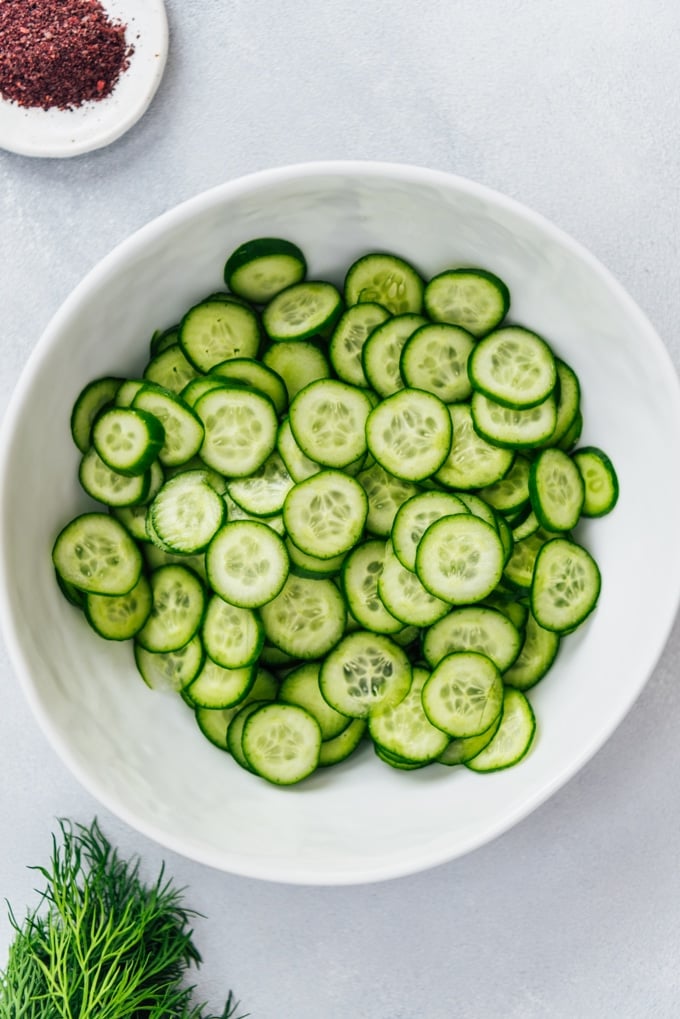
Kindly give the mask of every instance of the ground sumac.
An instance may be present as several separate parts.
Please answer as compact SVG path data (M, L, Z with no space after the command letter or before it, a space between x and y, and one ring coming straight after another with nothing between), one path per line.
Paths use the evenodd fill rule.
M0 96L26 107L72 109L88 101L103 99L111 93L120 75L128 66L132 50L126 39L126 25L109 18L99 0L0 0Z

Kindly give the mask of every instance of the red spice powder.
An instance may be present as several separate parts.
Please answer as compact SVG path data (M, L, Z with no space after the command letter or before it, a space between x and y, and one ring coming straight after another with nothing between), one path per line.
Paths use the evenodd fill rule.
M0 96L25 107L72 109L90 100L100 100L111 94L122 72L127 69L134 48L126 43L126 25L110 20L99 0L0 0Z

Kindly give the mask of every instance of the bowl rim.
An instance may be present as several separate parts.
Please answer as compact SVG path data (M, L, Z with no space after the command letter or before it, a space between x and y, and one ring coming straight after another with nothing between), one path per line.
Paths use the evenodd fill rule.
M371 861L349 871L333 868L311 875L305 867L294 864L281 873L276 861L252 861L243 855L191 846L138 816L114 796L102 791L79 763L52 723L38 696L14 626L12 601L8 581L5 539L0 541L0 625L12 668L31 710L53 750L92 797L135 830L169 850L210 867L239 876L278 883L308 886L351 886L404 877L453 861L491 842L520 822L561 788L600 750L633 706L654 671L666 647L680 604L680 574L677 578L675 596L665 606L659 628L663 638L649 658L648 666L628 693L607 716L591 740L541 786L526 795L512 811L481 827L452 849L437 843L387 862ZM680 380L669 351L649 319L610 270L577 240L540 213L496 189L447 171L427 168L415 164L368 160L318 160L283 165L244 174L202 191L167 210L133 232L94 265L60 305L48 323L22 369L0 425L0 524L4 532L8 494L10 490L9 461L25 394L32 384L43 357L85 293L98 286L119 263L165 230L211 207L215 202L236 200L260 188L300 178L345 175L433 185L454 189L502 207L548 233L582 261L604 283L647 339L668 371L675 393L674 410L680 432Z

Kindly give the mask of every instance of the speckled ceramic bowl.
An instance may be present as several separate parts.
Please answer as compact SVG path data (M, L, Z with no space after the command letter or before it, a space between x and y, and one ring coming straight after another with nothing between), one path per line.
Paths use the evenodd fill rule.
M645 317L610 274L585 250L541 217L496 192L446 174L412 167L348 162L310 164L258 173L211 190L160 217L122 244L93 270L58 311L28 363L3 424L0 454L0 615L18 679L48 739L82 784L114 813L164 846L228 872L287 882L330 884L367 882L414 872L456 857L499 835L534 809L576 772L606 740L634 701L652 671L673 623L680 591L680 545L671 508L680 504L680 453L680 398L677 378L665 348ZM581 377L586 425L582 441L605 447L620 473L621 497L612 516L580 526L579 533L602 567L603 587L599 607L585 626L566 642L550 675L530 695L539 721L537 742L521 766L489 776L438 766L404 774L381 765L368 747L337 768L319 772L297 788L277 789L243 771L204 739L181 700L148 690L135 672L130 646L113 646L97 637L57 590L49 554L57 530L87 503L76 481L78 457L69 434L69 411L83 383L100 374L133 374L143 366L152 330L170 324L196 299L220 286L224 258L240 241L263 234L294 238L309 255L311 276L341 279L343 268L360 253L377 248L403 253L428 274L462 262L487 266L506 280L512 293L512 318L543 333Z

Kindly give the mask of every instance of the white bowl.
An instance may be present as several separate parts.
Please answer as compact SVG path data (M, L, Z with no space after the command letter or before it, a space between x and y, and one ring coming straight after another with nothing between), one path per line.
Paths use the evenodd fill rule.
M162 79L168 53L168 22L163 0L107 0L105 8L109 18L127 25L126 39L135 47L128 68L120 77L111 95L102 100L89 102L72 110L26 108L0 98L0 147L27 156L59 158L75 156L106 146L119 138L139 120L148 108Z
M110 810L148 836L179 853L230 872L285 882L335 884L373 881L414 872L459 856L507 830L567 781L607 739L641 691L668 637L680 596L680 549L673 510L680 502L680 390L669 355L648 321L618 283L587 251L539 216L496 192L444 173L406 166L341 162L309 164L263 172L220 186L172 210L128 239L93 270L59 310L31 357L5 418L0 457L0 616L18 678L47 738L83 785ZM336 278L359 253L378 248L402 253L428 274L462 263L487 266L507 281L513 297L512 318L544 334L581 376L585 422L583 442L603 446L615 463L621 483L620 501L612 516L582 525L578 531L601 565L604 586L598 608L584 628L567 640L550 675L530 693L540 726L533 751L518 767L489 776L439 766L405 774L380 765L369 749L291 789L275 788L249 774L204 740L181 700L147 690L135 671L129 646L114 646L99 639L57 590L49 554L56 533L86 503L76 481L78 456L69 434L69 412L79 390L91 377L140 371L153 329L172 324L191 303L220 286L224 257L243 240L264 235L292 238L309 254L311 276Z

